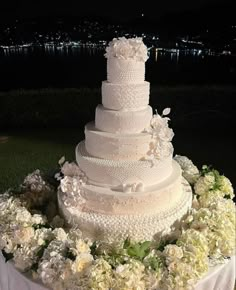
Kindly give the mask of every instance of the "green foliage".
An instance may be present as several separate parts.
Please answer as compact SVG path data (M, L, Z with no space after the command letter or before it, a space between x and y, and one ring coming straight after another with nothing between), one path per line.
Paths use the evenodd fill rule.
M155 271L156 271L162 267L163 265L163 263L159 256L155 255L157 256L152 256L147 258L144 262L145 266L147 266L154 270Z
M150 252L151 241L147 241L143 242L133 243L128 239L126 239L123 246L127 251L127 253L130 257L135 258L139 260L143 260Z

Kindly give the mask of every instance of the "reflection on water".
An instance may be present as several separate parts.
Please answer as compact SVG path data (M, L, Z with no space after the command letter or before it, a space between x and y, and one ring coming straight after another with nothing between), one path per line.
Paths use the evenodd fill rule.
M28 46L0 48L0 90L16 88L57 87L72 87L87 86L96 87L100 85L102 80L106 79L106 60L104 56L105 50L105 46L101 45L97 47L81 45L74 43L74 45L61 45ZM205 49L186 49L184 50L176 48L153 48L149 50L150 56L146 64L146 79L153 84L168 83L182 84L191 83L234 83L236 74L236 56L217 54Z

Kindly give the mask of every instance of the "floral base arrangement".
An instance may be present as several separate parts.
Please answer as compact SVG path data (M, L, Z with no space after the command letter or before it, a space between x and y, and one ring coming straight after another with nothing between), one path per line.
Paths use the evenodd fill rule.
M193 190L193 202L191 210L183 217L180 228L173 228L171 232L164 235L159 240L135 242L129 239L115 243L97 241L93 242L83 237L79 228L67 228L58 213L57 204L57 195L58 179L63 179L63 173L66 167L71 167L71 163L65 162L64 158L60 159L58 170L51 175L46 175L37 170L27 176L17 191L10 189L0 196L0 249L6 260L11 260L19 271L30 273L34 279L40 280L49 288L56 290L102 290L193 289L195 284L207 273L210 266L226 262L229 257L235 254L236 207L233 200L234 194L232 185L229 179L210 167L204 165L200 171L187 157L176 155L175 159L181 166L184 178L189 182Z

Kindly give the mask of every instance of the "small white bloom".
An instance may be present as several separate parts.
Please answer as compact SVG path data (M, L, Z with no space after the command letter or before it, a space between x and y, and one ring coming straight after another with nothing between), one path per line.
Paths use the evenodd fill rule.
M80 272L79 273L84 271L91 265L92 265L93 260L93 256L91 254L87 253L82 253L77 256L75 261L74 262L72 266L72 270L76 273L76 272Z
M29 226L30 227L21 227L15 230L14 232L15 238L15 242L18 244L24 244L29 243L34 236L34 230L33 228Z
M62 241L66 241L68 239L68 235L67 234L63 228L57 228L55 229L54 229L52 233L54 234L56 240Z

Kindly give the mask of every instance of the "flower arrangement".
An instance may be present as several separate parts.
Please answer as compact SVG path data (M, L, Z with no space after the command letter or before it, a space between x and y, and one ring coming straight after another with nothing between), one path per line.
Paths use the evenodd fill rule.
M151 160L155 163L157 161L169 156L173 151L173 146L171 142L174 136L174 132L173 131L169 126L168 122L170 121L170 118L166 116L169 115L171 111L171 109L169 108L165 108L160 116L156 109L156 114L154 114L151 120L150 125L149 127L144 130L152 135L152 140L150 144L150 149L145 158L146 159Z
M85 178L83 174L74 163L65 162L64 157L60 162L60 169L53 181L37 170L27 176L17 192L8 191L0 196L0 249L7 260L11 260L20 271L31 273L33 278L40 279L46 286L56 290L86 290L90 289L99 290L132 290L161 289L165 290L174 289L192 289L197 282L208 270L212 264L222 263L235 253L235 219L236 211L233 199L234 195L232 186L229 179L210 167L204 166L199 170L187 157L178 155L174 158L182 167L183 175L191 185L193 189L193 207L181 222L181 228L177 230L174 229L160 240L134 242L128 238L123 241L112 243L97 241L93 242L83 237L81 231L77 228L68 229L64 224L64 220L58 215L56 205L56 193L59 180L72 187L77 187ZM76 169L78 180L64 180L73 175Z
M105 57L107 58L114 57L120 59L130 59L138 61L145 62L148 58L148 52L147 48L144 44L141 37L131 38L128 39L124 37L119 37L121 38L114 38L109 44L106 49Z

